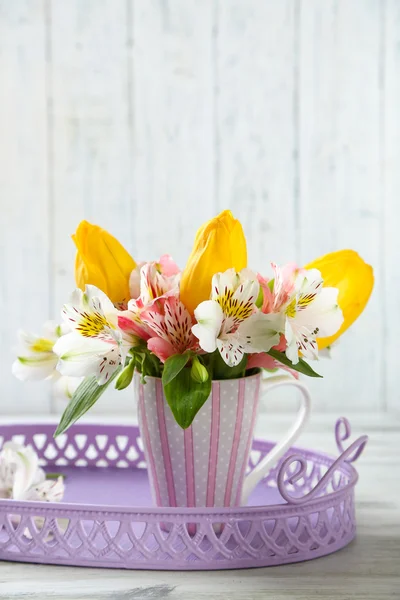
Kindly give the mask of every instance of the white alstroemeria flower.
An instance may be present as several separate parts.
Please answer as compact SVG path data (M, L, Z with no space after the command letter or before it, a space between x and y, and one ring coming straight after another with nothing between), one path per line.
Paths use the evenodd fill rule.
M19 346L17 350L18 357L14 362L12 368L13 374L19 379L23 381L37 381L47 379L51 379L54 383L54 389L57 397L62 397L65 399L70 399L72 394L81 382L83 378L61 376L56 369L59 360L53 349L55 344L59 338L70 332L71 328L66 324L57 324L54 322L50 321L45 324L44 329L43 336L38 336L34 334L22 331L19 332Z
M4 445L0 453L0 498L10 498L16 500L58 501L62 499L64 492L64 484L62 475L56 480L46 480L46 475L43 469L39 465L39 460L37 455L31 446L24 446L8 441Z
M26 500L33 501L58 502L62 500L64 495L65 489L64 478L60 476L55 479L46 479L34 485L28 490L24 499Z
M15 376L21 380L42 380L55 376L58 357L53 350L54 345L59 338L69 332L70 328L66 324L60 325L53 322L47 322L44 327L44 333L41 337L34 334L22 331L18 332L19 342L18 355L12 367L12 371Z
M284 333L287 343L286 354L293 364L297 364L299 360L299 350L305 359L318 359L318 353L317 338L331 336L339 329L343 322L343 315L337 301L338 289L330 287L323 287L323 280L320 272L316 269L302 271L296 276L293 294L286 305L282 308L285 318L285 326Z
M132 344L124 338L121 331L118 327L118 311L108 297L100 290L94 286L87 285L84 293L78 289L73 293L70 304L64 305L62 312L64 319L73 331L59 339L54 347L54 351L59 357L57 368L63 375L78 377L95 375L98 385L104 385L118 367L124 364L127 352Z
M258 311L255 304L258 296L259 284L256 274L245 268L238 274L233 268L222 273L215 274L212 281L212 291L211 300L201 302L194 312L197 324L192 327L193 334L199 339L199 346L207 352L211 353L218 349L224 361L230 366L235 366L242 360L244 353L250 353L266 351L279 342L279 333L281 317L275 314L271 315L266 315Z
M42 479L41 470L38 463L38 457L34 450L30 447L25 447L10 441L5 443L0 454L0 497L6 498L11 497L17 499L23 499L26 492L34 483L38 483Z

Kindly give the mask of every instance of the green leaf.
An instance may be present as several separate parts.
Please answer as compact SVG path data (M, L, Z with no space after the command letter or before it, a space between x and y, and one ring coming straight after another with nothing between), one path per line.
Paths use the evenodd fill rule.
M135 368L135 361L133 358L124 369L120 373L116 381L115 386L116 390L122 390L129 386L132 380Z
M84 414L91 408L119 373L122 369L120 368L115 371L106 384L99 386L96 381L95 376L85 378L74 393L65 410L62 416L59 424L54 435L55 438L64 432Z
M216 380L221 380L239 378L244 376L248 359L248 356L245 354L239 364L233 367L228 366L225 362L221 356L220 352L217 349L212 355L212 378Z
M285 354L276 350L272 349L266 353L271 356L278 361L296 371L310 377L314 377L321 378L322 376L318 374L312 369L310 365L301 358L299 358L299 362L295 365L287 358Z
M201 383L194 380L191 375L191 368L184 368L166 385L164 385L164 392L167 400L175 419L180 426L184 429L188 428L191 424L197 413L209 397L211 390L212 381L210 376L206 381Z
M46 473L46 480L55 480L59 478L59 477L63 477L65 481L66 477L66 476L61 473Z
M165 386L169 384L182 370L187 364L191 357L191 353L186 353L182 354L176 354L170 357L166 360L164 364L164 368L162 376L163 385Z
M259 308L261 308L263 304L264 296L263 289L260 284L258 296L256 302L256 306Z

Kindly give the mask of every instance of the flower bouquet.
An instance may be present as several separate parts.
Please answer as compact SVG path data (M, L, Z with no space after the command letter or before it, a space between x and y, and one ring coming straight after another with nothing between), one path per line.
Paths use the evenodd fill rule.
M21 379L57 378L71 396L55 434L61 434L91 408L111 384L121 391L134 381L138 405L139 421L154 499L160 506L230 506L244 503L251 488L269 470L298 434L309 411L309 394L298 380L299 374L320 377L308 361L316 361L320 350L329 348L363 311L373 287L372 269L352 249L331 253L304 267L291 264L279 267L272 262L270 279L247 268L246 240L240 223L228 210L201 226L196 236L192 252L182 273L168 254L156 261L137 263L114 237L102 229L83 220L73 237L77 250L75 270L77 288L62 309L63 323L50 325L51 334L43 337L20 333L21 349L13 367L14 374ZM245 493L245 474L254 429L262 369L274 372L285 369L288 375L268 378L268 385L292 384L303 393L303 410L296 426L259 467Z

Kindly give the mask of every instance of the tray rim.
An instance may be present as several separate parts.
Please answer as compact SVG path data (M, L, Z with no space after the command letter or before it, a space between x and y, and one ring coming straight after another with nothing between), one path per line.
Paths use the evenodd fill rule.
M321 507L349 493L355 486L358 480L358 472L351 463L344 463L340 468L349 476L349 481L338 490L311 499L301 506L285 502L281 504L271 504L252 506L226 507L168 507L146 506L117 506L113 505L63 502L18 501L11 499L0 498L0 511L13 508L21 512L35 512L37 516L44 514L49 515L63 512L96 513L103 516L116 515L154 516L158 519L166 516L178 518L182 516L212 517L227 522L259 514L259 518L265 518L266 513L283 514L289 516L293 513L298 514L304 506L308 510L316 506ZM139 429L137 424L111 424L87 422L75 424L72 428L76 434L85 434L89 431L101 436L101 430L114 431ZM291 446L287 452L287 456L294 454L310 458L317 456L321 463L330 466L336 460L334 456L313 449L296 446ZM44 422L26 423L20 421L14 423L0 424L0 436L4 436L3 432L12 431L19 427L37 432L37 428L43 427L48 428L54 424L48 421ZM255 438L251 449L256 451L265 449L265 445L272 447L276 443L267 439ZM69 465L73 469L93 469L103 470L111 467L93 465L81 466ZM17 433L12 433L11 437L3 439L3 443L15 435L22 435ZM112 466L111 468L120 468L124 470L129 468ZM54 464L49 460L49 465ZM140 469L131 469L135 471Z

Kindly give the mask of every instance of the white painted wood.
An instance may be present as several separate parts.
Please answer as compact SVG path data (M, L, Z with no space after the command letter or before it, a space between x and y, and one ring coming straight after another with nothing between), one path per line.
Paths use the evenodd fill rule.
M282 263L295 260L297 253L296 215L297 211L297 104L297 30L296 3L292 0L269 2L234 0L216 3L216 30L215 53L217 86L216 91L216 123L218 208L230 207L243 223L249 242L249 265L271 277L270 262Z
M299 91L300 139L299 162L300 182L299 215L300 261L305 263L327 252L342 248L355 248L364 259L375 267L376 287L366 312L350 331L343 336L332 354L332 361L321 361L320 371L326 376L324 380L308 382L316 397L315 405L325 410L351 407L359 410L384 408L383 372L382 368L385 330L381 265L383 191L381 177L381 114L383 98L380 80L383 45L381 25L383 3L376 1L358 0L320 3L316 0L302 4L300 15L300 42Z
M46 98L47 94L45 17L44 4L39 0L0 3L0 205L1 209L0 230L0 366L1 387L0 398L0 410L4 413L20 410L27 414L49 410L50 397L47 385L43 383L21 385L11 374L11 364L14 359L12 347L16 345L16 330L21 327L31 328L39 333L43 323L50 318L49 269L50 231L52 207L49 202L48 187L48 152Z
M385 332L386 337L384 369L385 383L385 396L388 409L400 411L400 392L398 382L398 363L397 352L400 333L400 319L396 318L397 302L397 295L395 291L400 288L400 272L398 261L400 255L399 214L400 180L399 161L400 139L400 120L399 116L400 94L400 3L395 0L390 0L385 4L383 30L385 37L385 54L382 63L382 79L381 84L384 90L384 103L382 112L381 133L383 149L382 181L384 201L381 205L381 218L383 250L381 261L383 294L382 295L382 308L387 316Z
M168 252L183 267L192 246L195 233L200 224L215 214L215 189L214 90L215 82L214 64L213 1L177 0L171 2L155 0L134 0L132 14L132 37L134 51L131 72L133 83L133 113L134 237L136 250L140 260L153 260Z
M397 341L400 334L397 303L400 287L398 270L399 176L399 57L400 17L398 0L281 0L229 0L84 0L6 0L0 1L0 194L2 213L0 228L0 306L2 310L0 364L2 380L0 412L11 412L17 404L25 413L50 409L47 384L22 385L9 374L17 326L36 328L48 317L56 317L73 286L74 247L69 237L82 217L104 225L126 245L136 259L150 259L169 251L183 266L198 225L227 206L242 220L248 237L250 265L267 273L269 261L308 260L339 247L355 247L375 268L377 280L372 302L359 322L343 337L331 362L320 361L324 381L308 381L315 395L314 410L400 410L400 395L397 384ZM131 393L108 394L96 407L96 411L131 413ZM285 407L278 399L275 403L279 410ZM53 412L62 407L53 402Z
M176 572L134 571L63 567L0 562L0 599L59 600L118 600L139 599L204 600L208 599L261 600L268 598L275 600L349 600L387 600L397 598L400 581L398 565L400 558L400 479L393 476L398 472L398 443L400 432L400 419L386 415L358 414L349 417L354 428L352 438L365 433L369 434L370 439L364 452L355 465L360 475L356 490L356 503L358 534L354 543L335 554L309 562L270 568L212 572ZM335 418L331 415L315 415L298 443L304 447L317 447L336 456L333 432ZM265 418L258 425L258 434L278 438L287 427L287 416L275 416L269 420Z
M51 52L49 65L51 86L52 196L54 217L53 226L53 309L56 315L63 303L67 301L74 286L74 262L75 248L70 236L82 218L104 226L133 252L131 216L133 203L132 186L131 138L130 73L129 17L128 4L125 0L91 0L83 2L76 0L66 3L62 0L53 0L50 4L50 18ZM108 411L129 410L130 395L111 390L101 400L94 410ZM63 402L56 402L53 408L58 411L63 408Z

